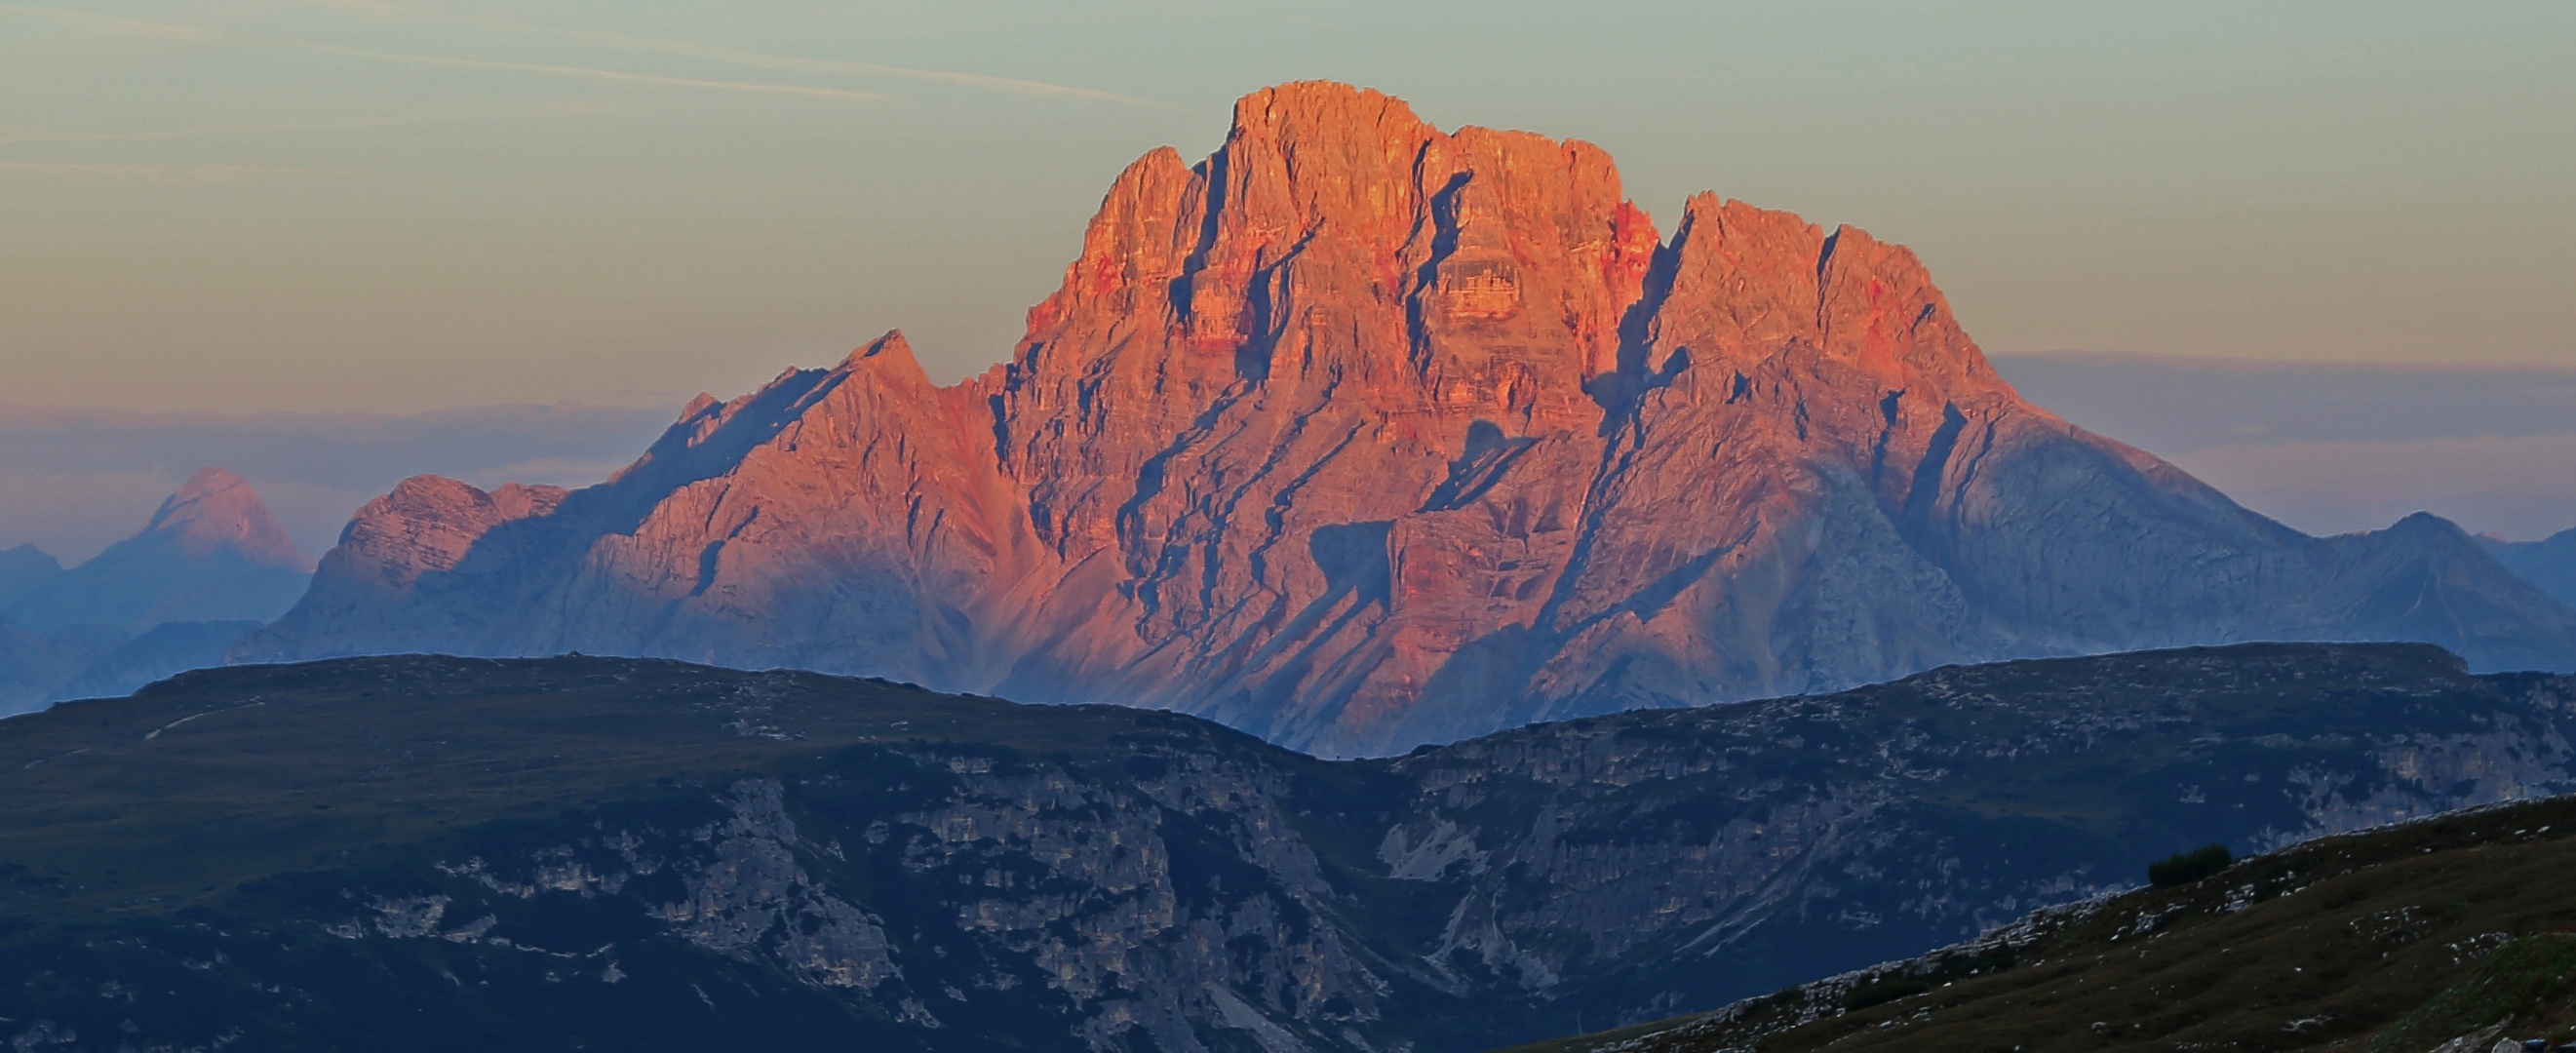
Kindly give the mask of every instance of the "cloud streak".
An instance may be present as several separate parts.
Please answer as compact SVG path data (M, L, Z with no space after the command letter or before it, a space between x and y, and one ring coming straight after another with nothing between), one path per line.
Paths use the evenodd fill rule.
M273 177L311 177L356 179L373 178L363 173L339 170L278 166L189 164L113 164L0 161L0 174L25 174L69 180L177 185L200 185L241 182Z
M1 10L50 19L59 24L107 35L149 39L182 40L204 43L223 42L233 35L216 30L146 21L117 16L28 5L0 4Z
M76 132L23 128L0 128L0 145L143 141L233 135L350 131L538 116L573 115L604 112L615 107L597 104L532 107L496 113L417 116L342 121L228 125L117 132Z
M311 53L448 68L501 70L702 89L831 98L849 101L880 102L891 98L882 94L804 85L677 77L588 67L376 51L286 37L240 33L45 7L0 4L0 10L49 19L62 26L118 36L223 45L254 45L299 50Z
M368 0L306 0L314 6L387 18L428 21L514 35L579 41L619 49L707 60L776 71L834 75L890 77L1026 94L1066 96L1149 106L1158 103L1098 90L1025 79L844 60L817 59L760 52L692 42L569 27L541 26L471 15L431 11Z
M817 97L867 102L890 101L889 95L801 85L686 78L594 68L375 51L319 43L266 38L270 41L324 54L442 67L506 70L670 86Z

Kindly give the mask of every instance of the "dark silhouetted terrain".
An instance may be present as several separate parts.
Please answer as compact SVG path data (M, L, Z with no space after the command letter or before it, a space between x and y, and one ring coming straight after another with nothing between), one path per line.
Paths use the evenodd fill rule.
M1369 761L1319 761L1182 714L1112 707L1029 706L807 673L750 673L651 660L385 657L195 671L127 698L72 703L0 724L0 1037L78 1033L81 1048L207 1045L229 1036L245 1048L935 1049L1465 1051L1670 1016L1968 938L2030 910L2132 885L2151 860L2216 840L2246 852L2395 819L2575 788L2576 682L2531 674L2472 676L2451 656L2421 645L2249 645L1946 669L1846 694L1587 718Z

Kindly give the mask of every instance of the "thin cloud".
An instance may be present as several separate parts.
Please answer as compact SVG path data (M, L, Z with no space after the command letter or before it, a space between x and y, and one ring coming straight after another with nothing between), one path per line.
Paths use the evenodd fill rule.
M57 131L29 128L0 128L0 144L33 144L144 141L214 136L347 131L542 116L575 115L605 112L616 108L602 103L535 107L494 113L411 116L339 121L228 125L116 132L85 132Z
M812 59L682 41L576 28L532 25L472 15L430 11L367 0L306 0L312 5L385 17L432 21L518 35L574 40L623 49L722 62L784 72L893 77L1030 94L1070 96L1141 105L1159 105L1150 101L1097 90L1045 82L954 71L925 69L845 60Z
M236 33L44 7L0 4L2 10L48 18L59 24L112 35L223 44L246 44L288 48L323 54L453 68L493 69L705 89L834 98L852 101L888 101L888 95L798 85L673 77L594 68L375 51L283 37Z
M810 86L673 77L594 68L383 52L302 41L280 41L319 53L451 68L494 69L582 77L671 86L820 97L869 102L889 101L889 95Z
M80 181L141 183L165 185L207 185L278 177L371 178L363 173L339 170L275 166L164 164L104 164L0 161L0 174L17 173Z
M221 42L229 35L217 30L144 21L117 16L13 4L0 4L0 10L51 18L59 23L109 35L153 39L171 39L204 42Z

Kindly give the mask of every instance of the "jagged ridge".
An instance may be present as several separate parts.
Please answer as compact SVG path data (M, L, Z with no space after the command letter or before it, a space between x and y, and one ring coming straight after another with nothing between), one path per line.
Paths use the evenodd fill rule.
M1707 194L1689 200L1670 240L1622 195L1611 159L1590 144L1471 127L1444 134L1378 92L1309 82L1246 96L1224 147L1196 166L1157 149L1119 175L1057 292L1033 310L1011 363L949 389L929 384L898 334L726 404L703 398L633 469L540 515L463 514L471 488L417 480L362 513L304 605L238 654L265 660L409 649L477 654L622 653L875 674L1035 701L1108 701L1183 709L1326 755L1389 753L1535 720L1849 686L1956 661L2258 639L2417 639L2446 645L2485 667L2576 666L2576 614L2495 565L2472 540L2429 516L2368 537L2311 539L2245 510L2166 463L2053 418L1998 380L1909 250ZM439 535L436 556L398 538Z

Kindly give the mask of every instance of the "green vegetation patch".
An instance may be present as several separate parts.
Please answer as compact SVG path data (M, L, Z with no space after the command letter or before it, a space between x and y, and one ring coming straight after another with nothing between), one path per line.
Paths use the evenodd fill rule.
M2235 862L2224 878L2149 888L2032 916L1981 941L1656 1024L1527 1047L1544 1053L1586 1053L1616 1043L1623 1053L1684 1053L1900 1050L1910 1053L2047 1053L2112 1049L2418 1053L2501 1021L2507 1038L2576 1039L2576 905L2565 876L2576 871L2576 795L2466 812L2318 841Z
M2513 1036L2551 1038L2553 1046L2571 1036L2571 1010L2576 1010L2576 933L2552 932L2516 938L2489 954L2472 975L2450 986L2414 1012L2374 1037L2364 1048L2365 1053L2413 1053L2503 1021Z
M2192 883L2221 873L2235 860L2232 853L2224 844L2211 844L2187 853L2177 853L2162 861L2150 864L2147 872L2151 887L2166 888Z

